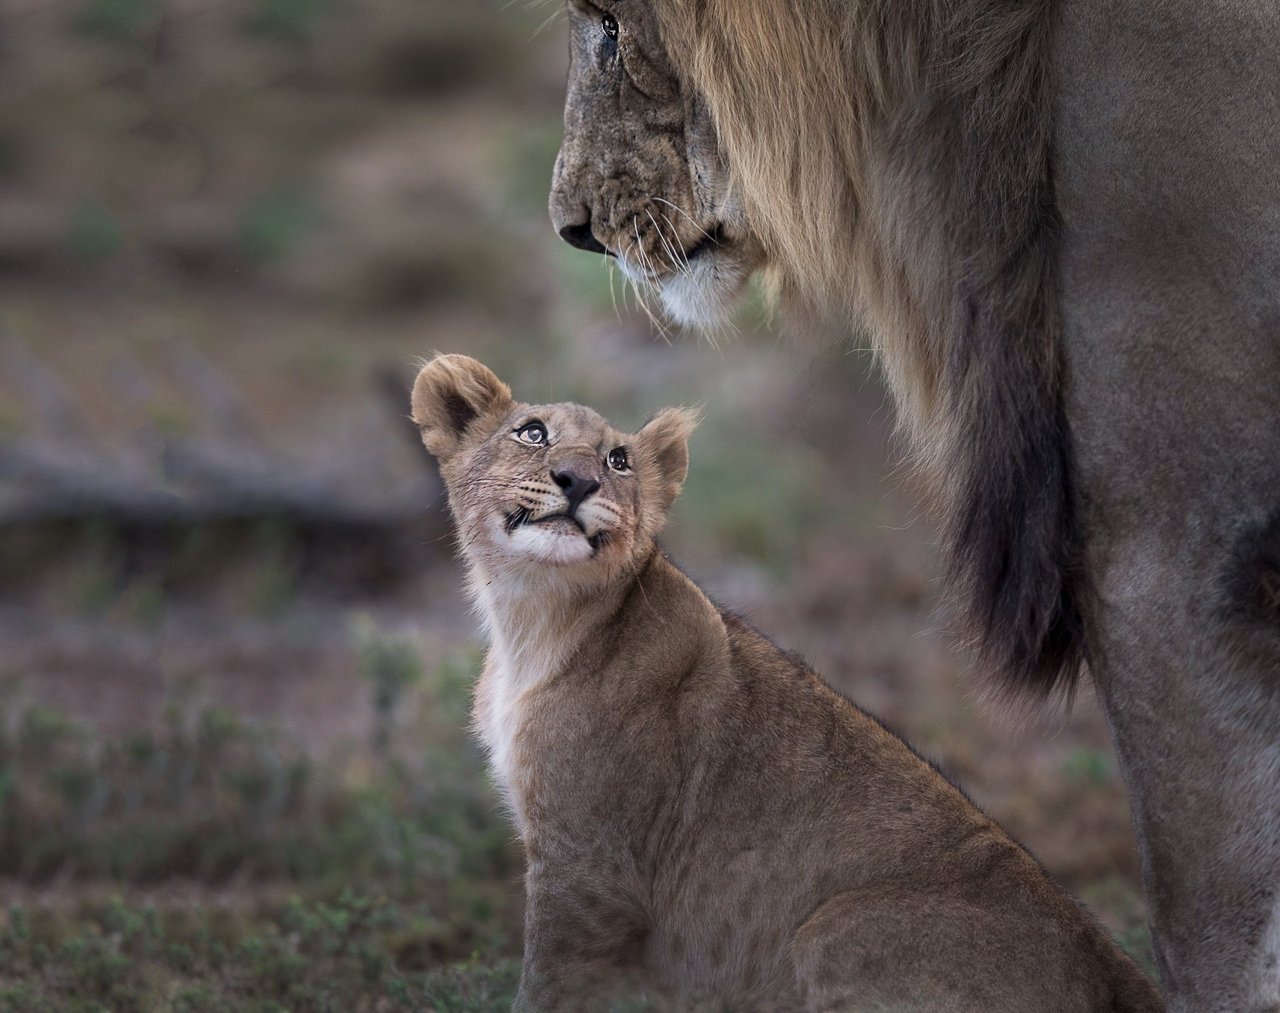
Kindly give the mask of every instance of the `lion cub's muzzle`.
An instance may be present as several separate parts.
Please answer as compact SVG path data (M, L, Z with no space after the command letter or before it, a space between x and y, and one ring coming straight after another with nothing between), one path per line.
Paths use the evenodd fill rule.
M574 519L579 506L587 497L600 489L600 482L596 478L584 475L570 468L554 469L550 470L552 479L562 491L568 502L567 515Z
M548 471L550 481L526 480L517 485L517 507L506 515L506 528L509 534L522 526L571 522L590 542L593 548L599 548L607 536L608 530L619 520L615 506L598 494L601 489L601 480L595 462L557 462Z

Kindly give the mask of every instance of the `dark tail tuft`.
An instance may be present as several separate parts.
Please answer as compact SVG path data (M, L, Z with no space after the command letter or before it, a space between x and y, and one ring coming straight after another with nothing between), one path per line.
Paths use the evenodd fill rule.
M1059 688L1070 692L1083 664L1083 640L1079 604L1081 581L1075 561L1075 531L1070 434L1064 413L1058 311L1053 276L1052 215L1046 210L1037 230L1017 258L967 291L955 338L949 379L953 441L951 459L963 479L953 493L945 527L948 584L960 606L964 628L977 646L981 660L1009 689L1046 697Z
M1052 0L1021 0L1015 5L988 4L990 16L962 18L948 29L943 45L951 48L945 65L970 70L942 80L946 106L961 119L955 137L952 188L958 283L945 385L949 441L944 468L955 485L948 498L944 529L948 583L981 658L1008 689L1044 697L1061 688L1069 692L1081 670L1084 653L1080 605L1083 582L1077 568L1070 432L1065 418L1063 364L1055 257L1059 233L1052 175Z

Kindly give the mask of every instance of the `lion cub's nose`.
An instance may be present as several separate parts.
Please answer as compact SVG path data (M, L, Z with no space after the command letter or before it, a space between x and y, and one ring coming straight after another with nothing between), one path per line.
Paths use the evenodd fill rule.
M568 514L573 515L582 501L600 488L600 484L597 480L580 475L570 470L557 470L553 469L550 476L564 492L568 500Z

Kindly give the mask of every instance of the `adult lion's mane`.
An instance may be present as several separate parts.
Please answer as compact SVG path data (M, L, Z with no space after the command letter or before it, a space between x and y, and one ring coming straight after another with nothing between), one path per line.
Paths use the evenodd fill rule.
M1065 420L1054 257L1056 225L1051 156L1050 36L1055 8L1049 0L666 0L655 5L668 48L710 107L729 166L746 202L749 219L788 289L862 321L873 336L901 409L902 420L936 492L951 596L985 663L1005 677L1007 686L1043 693L1072 683L1081 666L1080 580L1073 565L1073 512L1069 432Z

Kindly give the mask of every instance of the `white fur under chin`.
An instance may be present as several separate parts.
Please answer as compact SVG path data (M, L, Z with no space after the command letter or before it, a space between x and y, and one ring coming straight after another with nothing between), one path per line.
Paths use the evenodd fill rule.
M593 588L602 575L598 567L574 565L591 562L596 554L587 536L566 519L549 523L525 523L508 532L503 514L494 514L470 544L468 587L490 642L485 675L477 692L476 711L477 728L488 752L494 776L523 835L525 824L523 800L517 782L516 738L523 722L528 694L556 672L578 646L574 611L566 605L576 595ZM591 497L579 507L577 516L587 531L595 534L613 529L619 518L618 508L604 497Z
M736 265L726 262L709 252L691 261L687 270L663 278L658 285L663 306L674 321L683 326L702 328L713 328L725 320L747 279L745 270Z
M526 825L523 799L516 780L515 741L524 720L526 695L554 673L575 645L570 640L555 606L557 585L544 570L525 568L493 579L482 571L472 571L471 587L479 615L488 632L490 642L487 663L487 674L477 691L476 707L477 729L487 750L493 776L522 835Z
M518 527L510 534L508 544L511 554L552 565L567 565L588 560L593 556L593 549L587 538L581 532L565 530L562 526L551 528L528 524Z
M702 329L714 329L726 320L750 273L745 267L711 251L706 251L692 260L679 271L656 279L620 258L619 264L624 273L633 283L656 291L668 316L680 326Z

